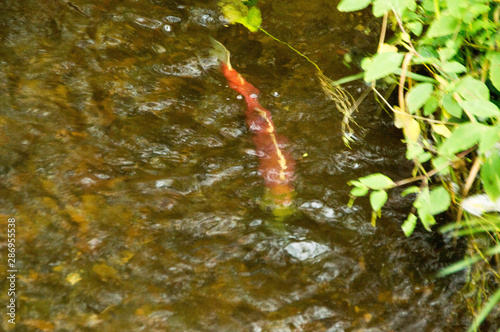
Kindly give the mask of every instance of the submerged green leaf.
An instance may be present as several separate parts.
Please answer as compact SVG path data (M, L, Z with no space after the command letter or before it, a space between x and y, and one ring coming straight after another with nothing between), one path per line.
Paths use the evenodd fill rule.
M231 24L238 23L243 25L252 32L257 32L262 22L261 13L259 8L252 6L250 9L240 1L222 1L218 4L221 6L221 10L224 16Z
M247 17L247 21L248 25L245 25L249 30L253 32L257 31L260 26L262 22L261 12L260 9L254 6L255 7L251 7L248 13Z

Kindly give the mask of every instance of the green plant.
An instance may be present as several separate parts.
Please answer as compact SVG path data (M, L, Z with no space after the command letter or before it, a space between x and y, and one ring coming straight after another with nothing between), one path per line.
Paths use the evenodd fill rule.
M370 201L373 211L372 225L387 200L386 190L418 181L420 185L407 188L402 195L416 194L412 210L402 227L406 236L410 236L419 220L428 232L436 222L435 216L451 209L457 217L456 225L466 225L461 234L469 236L471 242L483 233L490 247L480 248L472 242L471 248L478 253L441 272L441 276L483 262L487 264L498 254L499 241L498 224L493 223L486 228L462 208L461 202L471 194L486 194L491 206L500 196L500 112L499 105L500 75L500 33L499 29L500 5L499 1L483 0L421 0L342 0L338 6L339 11L353 11L365 8L372 4L373 15L383 17L381 36L377 52L373 57L365 58L361 64L364 80L370 83L375 95L394 115L395 126L402 129L407 147L406 157L415 164L413 177L396 182L381 174L373 174L350 182L352 198L370 194ZM376 88L379 80L398 86L398 105L391 105ZM477 329L488 313L500 299L500 294L497 290L478 315L470 330ZM387 27L393 27L394 36L388 43L384 42ZM490 219L496 215L486 214L483 218ZM500 279L497 273L493 272L498 283Z
M257 6L258 0L245 1L243 0L221 0L218 4L225 18L232 24L240 23L246 27L249 31L254 32L260 31L278 42L285 45L313 65L316 70L316 74L320 82L320 85L326 96L334 102L337 110L343 114L343 119L341 125L341 129L343 133L343 141L348 147L352 139L352 135L354 132L350 125L353 112L357 111L357 106L362 99L353 104L354 100L350 93L343 89L338 82L334 82L329 78L323 74L323 72L317 64L304 54L289 44L279 39L261 27L262 22L261 11Z
M380 173L370 175L348 182L352 185L350 205L358 197L368 195L373 210L372 219L373 227L387 201L389 189L417 182L420 185L407 187L401 195L416 194L412 210L401 227L406 237L412 234L419 220L428 232L436 223L435 216L451 209L458 221L440 231L455 231L459 235L469 237L471 256L442 271L440 277L470 267L471 286L482 278L482 285L486 285L482 265L490 266L489 271L498 283L500 276L489 263L499 254L499 223L494 214L486 214L478 219L462 209L462 201L471 194L486 194L490 204L500 198L500 111L498 104L500 85L500 33L499 28L500 6L497 0L342 0L337 8L344 12L360 10L372 5L373 15L383 18L378 51L373 57L366 58L360 63L364 72L334 82L325 76L317 64L287 43L280 40L261 28L262 19L256 1L222 0L218 4L229 23L240 23L253 32L260 31L288 47L314 65L324 91L335 103L338 110L344 114L342 129L346 146L353 131L349 124L353 112L362 99L351 105L352 97L338 85L361 78L370 83L376 98L393 113L395 126L402 129L407 147L406 157L415 164L412 178L395 181ZM485 302L469 331L476 330L500 300L500 289L490 297L482 296L489 293L486 286L476 290L479 307ZM377 89L377 80L398 87L398 105L391 105ZM386 31L389 26L394 30L394 37L386 43ZM484 240L487 245L478 245L477 236ZM491 204L480 213L491 211Z

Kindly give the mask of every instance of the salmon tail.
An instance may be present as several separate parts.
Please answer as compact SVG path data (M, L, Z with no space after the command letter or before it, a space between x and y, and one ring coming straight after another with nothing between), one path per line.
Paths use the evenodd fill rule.
M230 63L230 53L224 45L218 41L210 37L211 42L213 47L211 53L214 56L220 61L228 66L229 69L233 69Z

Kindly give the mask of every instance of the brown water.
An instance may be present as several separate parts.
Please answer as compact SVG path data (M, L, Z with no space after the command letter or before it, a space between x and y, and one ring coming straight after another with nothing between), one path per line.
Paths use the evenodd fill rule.
M399 228L410 209L412 198L400 199L398 189L393 192L375 229L370 224L371 211L367 199L358 199L350 209L347 180L381 171L397 180L409 176L411 165L406 161L400 134L370 96L356 115L356 142L350 150L341 143L340 115L321 90L312 66L285 47L261 33L250 34L242 25L225 27L215 1L150 0L126 1L19 1L5 0L0 11L0 209L2 234L6 234L8 216L17 218L17 331L460 331L470 322L462 300L456 295L464 281L463 274L436 280L433 276L442 267L460 258L461 251L451 239L419 230L408 240ZM379 23L369 15L337 13L335 1L280 0L262 3L263 27L311 57L333 80L359 72L356 62L375 48ZM262 92L262 105L272 111L277 130L290 140L296 160L296 214L280 222L261 205L264 189L250 135L244 123L244 101L228 88L214 58L209 55L209 35L219 40L232 52L232 65ZM360 81L345 86L357 98L367 87ZM345 51L355 58L350 70L342 62ZM2 275L1 302L7 304L7 285ZM6 236L1 237L2 260L6 260ZM2 312L2 329L11 329Z

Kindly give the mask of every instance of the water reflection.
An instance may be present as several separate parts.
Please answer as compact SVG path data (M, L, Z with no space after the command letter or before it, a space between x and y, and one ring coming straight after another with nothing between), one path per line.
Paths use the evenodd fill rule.
M341 117L322 93L309 65L264 35L252 34L237 26L223 27L215 1L71 1L3 1L0 69L0 183L1 214L18 219L19 318L16 330L185 331L454 331L468 324L463 305L453 295L462 281L461 276L435 281L432 274L458 255L454 242L420 231L408 242L399 228L411 203L394 194L377 228L371 228L369 203L361 199L348 209L347 180L380 170L395 178L405 177L403 148L388 118L377 116L377 103L368 100L357 116L359 143L352 151L344 148L339 130ZM208 56L208 34L224 42L234 54L234 66L262 91L262 104L272 112L276 124L293 144L297 159L296 202L298 213L280 224L259 203L264 191L253 146L244 122L244 104L226 84L213 59ZM338 45L360 52L374 47L376 36L361 35L354 27L369 17L338 13L330 1L262 3L266 28L316 59L333 79L356 72L345 68L335 50ZM364 89L362 82L346 87L355 94Z

